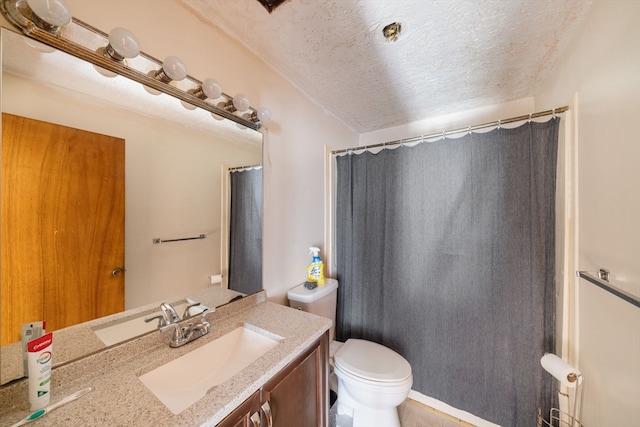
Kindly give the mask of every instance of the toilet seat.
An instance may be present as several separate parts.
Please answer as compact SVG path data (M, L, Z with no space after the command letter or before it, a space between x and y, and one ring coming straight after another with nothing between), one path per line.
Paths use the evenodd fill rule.
M407 360L393 350L379 344L369 341L357 339L348 339L344 344L336 353L334 357L334 361L336 368L350 376L377 383L401 383L411 379L412 377L411 367Z

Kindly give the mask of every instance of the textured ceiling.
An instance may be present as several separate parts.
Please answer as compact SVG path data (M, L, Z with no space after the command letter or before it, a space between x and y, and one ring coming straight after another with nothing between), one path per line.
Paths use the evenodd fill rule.
M202 19L218 27L242 43L355 131L361 133L408 123L417 120L532 96L536 93L591 6L590 0L288 0L270 14L257 0L178 0ZM387 42L382 35L382 27L394 21L402 23L402 33L396 42Z

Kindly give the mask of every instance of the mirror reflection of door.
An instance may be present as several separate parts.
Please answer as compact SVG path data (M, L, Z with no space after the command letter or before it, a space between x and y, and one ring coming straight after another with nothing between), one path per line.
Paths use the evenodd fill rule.
M230 208L229 247L229 262L228 285L229 289L248 294L255 293L262 288L262 200L263 196L262 181L262 168L241 168L230 171Z
M2 118L1 214L2 222L0 252L2 345L20 340L20 324L44 319L48 332L124 310L124 190L125 140L3 113Z

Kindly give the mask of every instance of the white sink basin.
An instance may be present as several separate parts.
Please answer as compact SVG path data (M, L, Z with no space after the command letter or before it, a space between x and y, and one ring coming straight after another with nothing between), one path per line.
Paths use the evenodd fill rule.
M145 322L144 319L154 315L161 315L160 310L156 313L150 314L143 316L135 317L107 327L98 327L94 328L94 332L102 341L105 345L109 346L141 335L158 329L158 321ZM187 305L196 302L189 299L172 304L180 316L182 316ZM205 310L207 307L200 305L189 309L191 317Z
M282 339L250 325L245 325L237 328L225 335L139 377L143 384L174 414L178 414L206 395L207 391L213 387L222 384L277 345Z

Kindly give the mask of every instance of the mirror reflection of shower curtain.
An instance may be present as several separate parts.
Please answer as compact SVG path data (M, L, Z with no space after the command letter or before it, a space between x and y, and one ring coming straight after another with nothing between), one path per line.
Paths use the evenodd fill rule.
M336 251L338 288L337 339L360 338L376 341L399 352L412 364L414 390L505 427L529 427L534 423L537 406L547 415L555 397L554 380L541 369L540 357L555 350L555 182L559 117L544 123L528 123L519 127L466 135L457 139L431 142L372 153L347 155L337 158Z
M252 294L262 289L262 202L263 198L262 185L262 169L251 169L249 170L237 170L230 172L231 194L230 219L229 266L228 281L230 289L247 294Z

